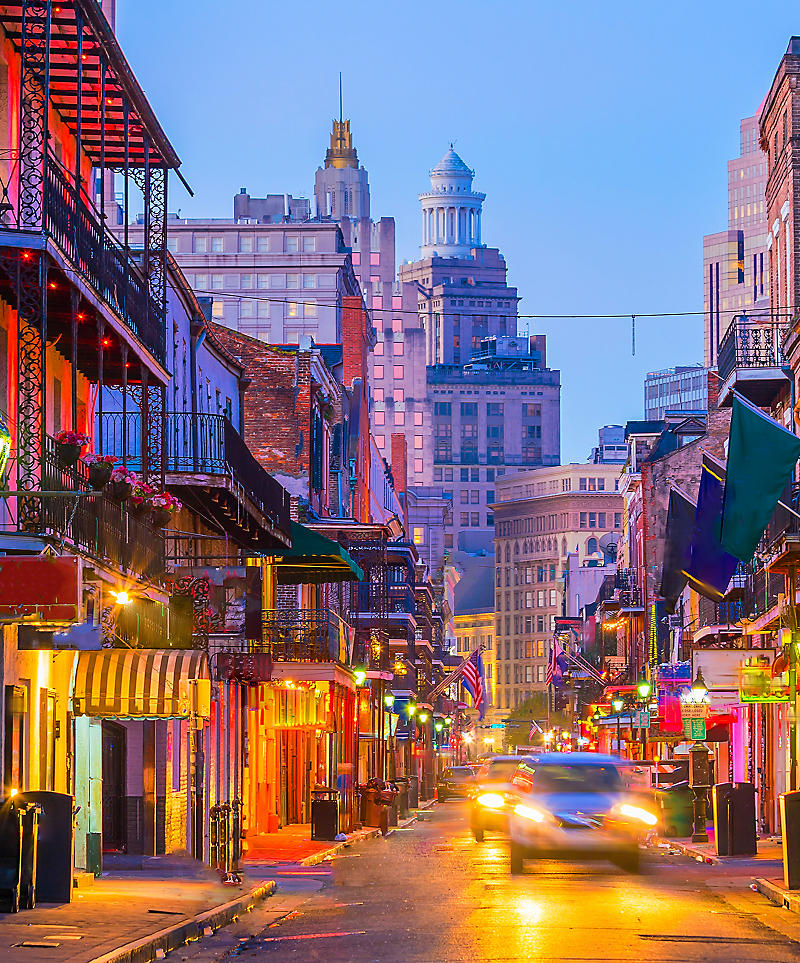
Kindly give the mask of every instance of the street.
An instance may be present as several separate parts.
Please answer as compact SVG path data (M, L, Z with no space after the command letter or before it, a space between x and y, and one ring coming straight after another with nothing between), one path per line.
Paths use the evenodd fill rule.
M352 961L356 963L460 963L464 961L572 960L589 961L784 961L800 959L800 918L774 906L748 888L753 870L746 862L731 867L701 865L653 850L640 876L631 876L605 864L529 864L524 877L510 877L506 842L497 836L477 845L469 834L464 803L456 801L436 806L424 820L384 838L371 839L329 862L309 870L279 867L277 895L232 929L213 938L221 941L216 952L205 940L180 955L193 963L232 959L274 959L284 961Z

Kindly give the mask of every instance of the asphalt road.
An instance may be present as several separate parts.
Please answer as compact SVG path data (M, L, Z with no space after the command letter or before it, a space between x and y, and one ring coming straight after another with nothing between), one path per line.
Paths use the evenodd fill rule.
M468 832L465 804L456 801L436 806L425 821L381 839L369 840L311 871L283 866L278 895L226 937L227 946L182 954L183 960L268 960L339 963L478 963L482 961L690 961L800 961L800 917L778 908L748 888L752 869L743 863L732 868L694 864L685 857L652 852L639 875L629 875L608 864L529 863L523 877L510 877L506 842L497 836L477 845Z

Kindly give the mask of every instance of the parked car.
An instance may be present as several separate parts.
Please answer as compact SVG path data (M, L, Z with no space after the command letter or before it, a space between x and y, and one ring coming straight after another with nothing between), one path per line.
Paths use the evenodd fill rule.
M640 864L640 840L655 829L658 819L656 813L641 803L641 799L625 790L617 757L577 753L548 753L527 759L518 768L512 779L512 788L518 797L509 815L510 855L511 872L517 874L523 871L525 859L539 858L608 860L629 872L637 872Z
M475 774L473 769L468 766L457 766L444 769L437 782L437 798L439 802L443 802L452 797L465 798L469 796L475 787Z
M470 826L475 840L479 842L483 840L486 831L506 832L508 828L508 815L513 806L512 779L519 765L527 759L519 755L496 755L486 759L477 774L475 791L471 797L470 816Z

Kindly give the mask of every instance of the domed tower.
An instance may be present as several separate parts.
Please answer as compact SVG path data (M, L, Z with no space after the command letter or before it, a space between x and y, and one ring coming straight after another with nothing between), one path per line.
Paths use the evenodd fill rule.
M481 245L481 212L485 194L473 191L472 184L474 173L454 150L452 144L440 162L430 171L431 191L418 195L422 208L422 236L421 255L423 259L434 256L465 258L470 256L470 249Z

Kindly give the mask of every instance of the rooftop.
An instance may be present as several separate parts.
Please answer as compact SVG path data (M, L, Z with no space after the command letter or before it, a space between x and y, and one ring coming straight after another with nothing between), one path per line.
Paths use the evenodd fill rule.
M430 175L442 175L453 174L474 177L474 171L468 167L462 159L455 151L451 142L449 149L436 166L430 171Z

